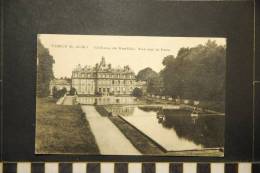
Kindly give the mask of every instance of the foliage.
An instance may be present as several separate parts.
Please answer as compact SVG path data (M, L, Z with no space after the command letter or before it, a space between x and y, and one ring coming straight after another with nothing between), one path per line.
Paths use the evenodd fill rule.
M37 43L37 96L41 97L45 97L49 95L49 87L50 81L54 78L53 71L52 66L53 68L54 61L53 57L50 55L48 49L45 48L42 44L40 40L38 38Z
M133 96L136 97L142 97L143 95L143 93L141 89L139 88L134 88L133 92L132 93Z
M55 86L52 88L52 94L54 98L56 98L58 90Z
M139 72L136 77L138 79L136 80L146 81L147 83L147 92L153 94L160 94L162 89L162 80L158 73L157 73L153 70L150 68L148 67L144 69L139 71Z
M149 80L158 76L158 74L153 70L149 67L148 67L144 69L139 71L136 77L137 80L144 81L149 81Z
M210 40L204 45L199 45L195 47L191 48L181 48L175 58L171 55L164 58L163 62L164 68L160 74L162 77L164 84L164 94L174 96L176 97L179 96L183 98L219 101L224 101L225 95L225 67L226 47L217 45L216 42Z
M163 83L162 79L158 74L157 77L152 78L148 81L147 86L147 92L151 94L156 94L156 95L160 94L158 95L162 94L163 88Z
M76 94L76 90L73 86L72 88L71 86L69 94L71 95L75 95Z
M64 86L64 88L60 90L54 89L57 87L54 87L53 90L53 97L57 99L61 98L62 97L67 93L67 90Z

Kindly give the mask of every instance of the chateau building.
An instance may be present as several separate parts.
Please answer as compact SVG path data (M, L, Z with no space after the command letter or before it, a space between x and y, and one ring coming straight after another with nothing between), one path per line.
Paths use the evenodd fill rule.
M118 67L113 69L111 64L106 64L105 58L103 56L101 62L96 64L94 67L88 66L82 67L79 64L72 72L72 87L75 88L78 95L100 95L104 96L115 95L115 96L120 95L131 95L134 88L139 88L146 92L146 82L142 81L136 81L135 74L130 68L129 66L125 66L122 68Z

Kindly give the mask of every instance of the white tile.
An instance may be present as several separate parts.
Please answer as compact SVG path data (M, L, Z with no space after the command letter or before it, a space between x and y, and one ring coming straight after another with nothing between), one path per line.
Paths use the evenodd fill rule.
M156 173L169 173L169 163L157 163L155 164L156 166Z
M73 163L72 166L73 173L86 173L86 168L87 170L86 166L86 163Z
M251 173L251 167L252 167L251 163L238 163L238 173Z
M59 171L58 172L59 167L58 169L58 163L45 163L45 173L58 173Z
M101 173L114 173L114 163L101 163Z
M142 164L140 163L128 163L128 173L142 173Z
M211 163L211 173L224 173L225 167L224 163Z
M196 173L197 169L197 164L195 163L183 163L183 173Z
M27 162L18 162L17 165L17 173L31 173L31 163Z

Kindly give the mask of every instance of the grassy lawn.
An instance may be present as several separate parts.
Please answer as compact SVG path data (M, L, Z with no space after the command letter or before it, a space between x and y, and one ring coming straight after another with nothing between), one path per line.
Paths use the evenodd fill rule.
M81 110L80 105L56 105L54 100L51 98L37 98L36 111L36 143L35 150L36 154L67 154L71 153L76 154L99 154L99 150L94 137L90 129L89 124Z

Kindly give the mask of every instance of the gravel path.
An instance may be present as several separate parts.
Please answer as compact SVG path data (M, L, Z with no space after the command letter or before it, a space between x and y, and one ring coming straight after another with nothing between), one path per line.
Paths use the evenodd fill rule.
M99 115L94 106L87 106L86 105L82 106L83 113L85 111L86 117L88 121L93 134L94 134L95 138L101 154L110 155L139 155L141 154L130 142L121 132L107 117L103 117Z

